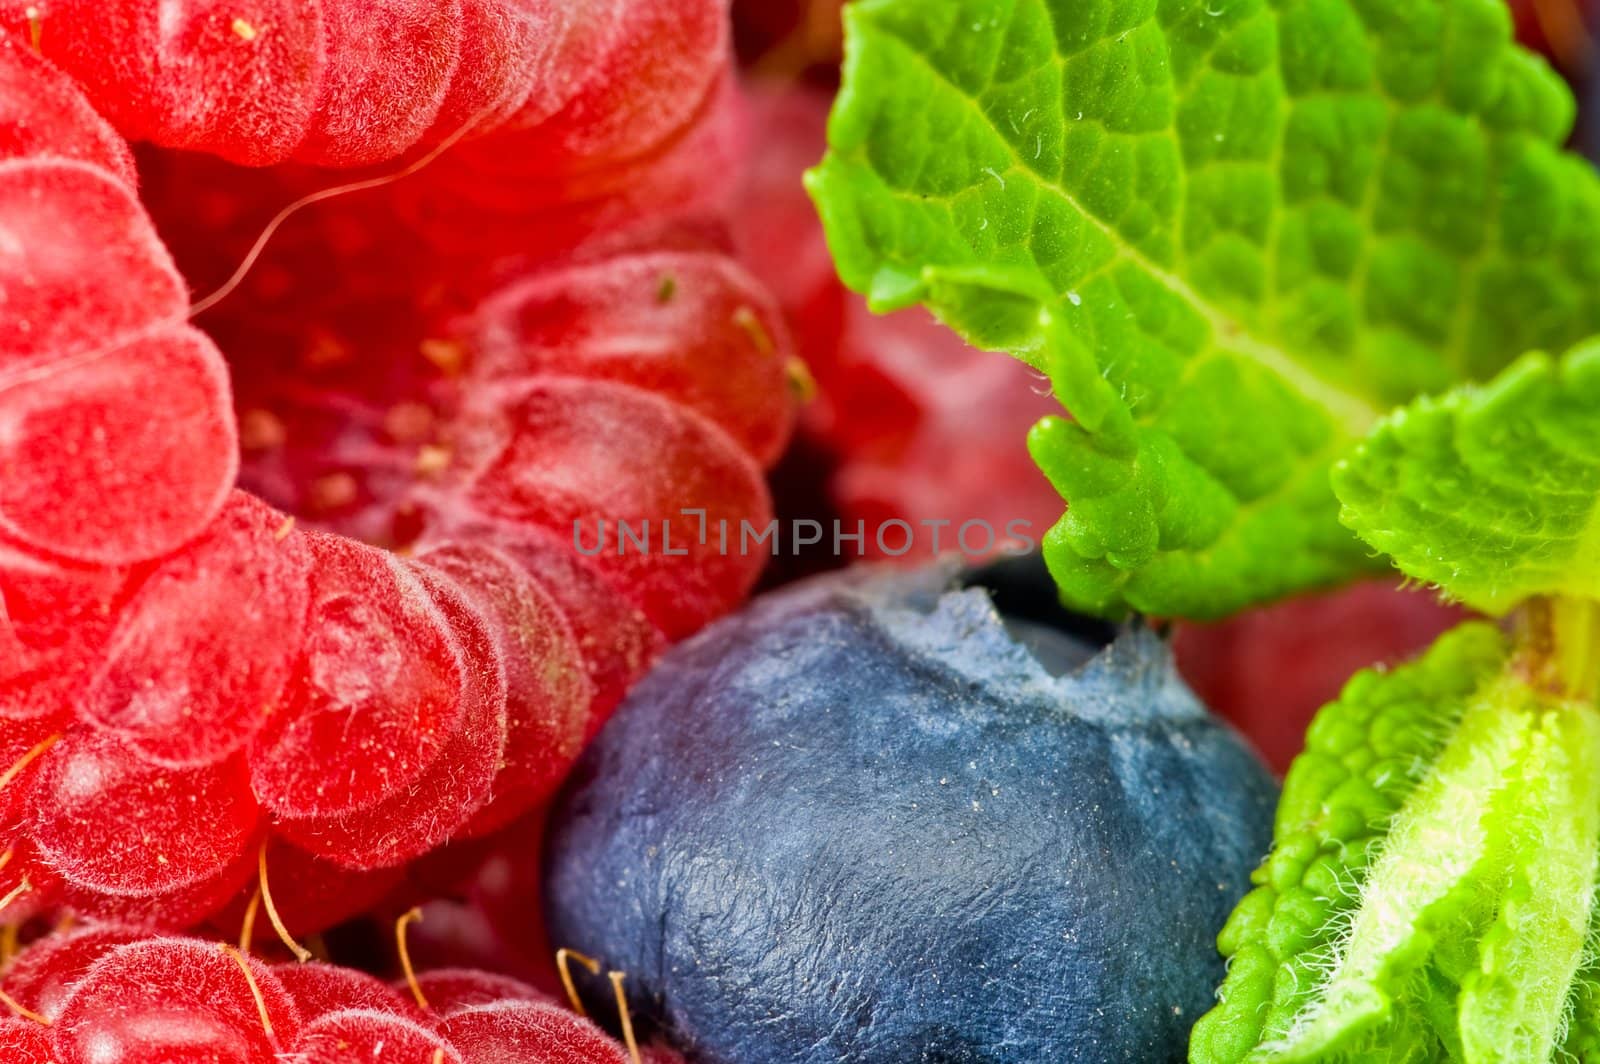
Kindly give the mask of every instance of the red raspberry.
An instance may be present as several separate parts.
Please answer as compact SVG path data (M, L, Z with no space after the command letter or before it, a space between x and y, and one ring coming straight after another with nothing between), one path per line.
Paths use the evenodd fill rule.
M225 945L193 938L147 938L126 925L100 924L48 936L24 950L0 980L0 993L15 1017L0 1022L0 1046L7 1061L83 1064L116 1059L152 1064L266 1064L289 1059L330 1064L363 1064L375 1060L487 1064L544 1061L580 1064L626 1064L630 1053L589 1021L515 980L482 972L451 970L425 974L391 987L359 971L321 963L270 964ZM643 1059L660 1064L680 1059L664 1050L648 1048Z
M51 0L1 14L0 128L0 282L8 303L0 338L0 618L0 894L8 919L62 909L172 927L265 912L287 934L307 934L374 904L399 878L398 868L450 838L488 834L550 796L583 744L662 646L733 607L754 584L762 559L721 551L699 528L771 519L762 471L782 451L794 419L789 341L772 300L720 250L653 225L653 235L586 241L602 229L701 200L707 144L733 145L723 0L603 0L581 5L535 0L177 2ZM316 210L259 261L259 272L192 327L186 287L134 190L127 149L120 134L244 163L368 164L444 150L433 169L351 207ZM243 253L275 204L327 180L301 168L266 177L146 150L147 189L164 229L203 271ZM440 217L463 174L483 189L475 230L557 226L509 263L482 259L470 238L448 259L401 231L399 216ZM577 551L573 523L624 520L654 528L649 554ZM239 456L227 368L208 333L230 350L243 418L246 480L270 501L235 488Z

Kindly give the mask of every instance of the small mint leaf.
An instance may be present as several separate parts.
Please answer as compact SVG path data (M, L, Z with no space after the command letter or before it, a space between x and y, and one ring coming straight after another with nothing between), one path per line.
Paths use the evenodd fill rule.
M1600 599L1600 341L1577 347L1558 362L1540 354L1526 356L1486 386L1465 386L1438 398L1423 398L1385 419L1333 474L1344 522L1413 578L1432 584L1483 612L1502 614L1533 595L1560 595L1583 599Z
M1231 1064L1271 1058L1261 1047L1280 1042L1314 1001L1342 938L1350 928L1371 868L1382 853L1386 827L1429 775L1475 691L1501 668L1507 655L1503 637L1487 624L1469 624L1445 635L1420 659L1389 671L1368 670L1350 679L1339 699L1319 711L1307 735L1306 748L1289 769L1278 807L1273 850L1253 876L1255 889L1242 900L1218 939L1230 966L1216 1006L1194 1027L1190 1049L1191 1064ZM1408 1059L1401 1049L1434 1044L1425 1024L1399 1021L1383 1034L1396 1060Z
M1362 673L1314 721L1305 751L1291 767L1281 799L1273 851L1218 940L1231 965L1216 1007L1195 1025L1190 1046L1191 1064L1328 1064L1345 1061L1543 1062L1593 1041L1593 1030L1571 1025L1592 1023L1597 872L1600 864L1600 714L1591 697L1569 698L1529 683L1495 628L1474 623L1446 635L1420 660L1391 671Z

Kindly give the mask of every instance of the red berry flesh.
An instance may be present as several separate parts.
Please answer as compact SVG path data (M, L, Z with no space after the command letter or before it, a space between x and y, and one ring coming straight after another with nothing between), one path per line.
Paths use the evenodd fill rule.
M102 922L47 936L20 953L0 978L0 988L18 1004L47 1019L55 1020L72 988L96 961L117 947L142 940L146 935L136 927Z
M471 521L458 525L451 522L461 515L450 515L444 525L462 540L490 543L533 576L564 615L576 641L594 694L585 719L584 741L597 732L633 682L640 678L659 654L666 642L660 630L614 585L575 556L568 539L555 532L518 526L508 522L490 523Z
M459 58L460 0L367 0L363 3L335 2L321 4L330 51L309 134L296 153L303 161L322 166L351 166L375 163L400 155L431 127L443 104ZM395 52L408 57L406 62L395 62Z
M440 1035L416 1022L385 1011L351 1009L328 1014L307 1025L295 1047L293 1058L298 1064L386 1064L391 1061L421 1064L464 1064L464 1057Z
M78 697L99 659L126 594L128 574L122 570L58 564L9 549L0 541L0 645L11 652L0 656L0 720L52 720L62 725L72 714Z
M634 387L606 382L543 378L532 384L504 388L484 396L497 407L477 423L485 456L472 479L471 499L486 515L547 528L561 537L583 537L589 563L628 594L669 638L685 635L731 607L749 591L760 569L760 554L741 553L736 544L742 520L760 531L770 518L761 468L719 428L690 411ZM648 546L623 541L623 522L635 536L652 535ZM735 547L722 552L718 539L725 528L735 539ZM684 510L704 511L704 538L701 517Z
M501 292L478 309L470 325L477 375L512 380L551 372L631 383L697 411L721 425L758 463L773 463L789 440L793 408L786 393L788 344L780 311L754 280L727 255L666 251L618 256L535 275Z
M513 978L473 969L437 969L417 976L417 984L433 1012L442 1017L447 1017L466 1010L505 1001L549 1001L543 993Z
M1443 604L1434 595L1370 581L1334 592L1302 597L1250 611L1216 624L1180 626L1174 642L1177 663L1185 678L1211 708L1241 729L1274 768L1283 773L1303 747L1306 729L1317 710L1336 697L1354 672L1384 663L1395 663L1426 648L1436 637L1463 621L1463 611Z
M552 794L579 753L593 701L593 686L587 677L577 639L558 605L533 576L505 554L486 546L453 544L431 549L422 555L419 562L448 576L472 601L489 626L495 645L493 654L505 667L507 698L507 732L491 799L461 831L462 836L478 836L507 823Z
M402 881L403 873L397 869L354 870L310 854L275 835L267 840L265 860L273 905L290 937L297 939L317 934L376 907ZM260 854L248 853L249 874L245 890L237 892L222 911L209 913L211 926L230 939L239 931L259 880ZM277 932L263 913L258 912L253 929L253 943L264 946L279 942Z
M439 1031L473 1064L525 1064L532 1060L544 1064L627 1064L625 1051L591 1022L549 1003L507 1001L463 1010L443 1019Z
M237 927L256 903L255 942L274 925L303 935L375 906L411 862L451 839L484 838L547 801L607 714L665 644L732 608L756 580L762 557L720 545L723 529L765 531L772 513L761 471L782 451L794 419L788 340L774 302L721 251L713 218L686 220L729 194L703 173L732 166L744 131L727 49L726 0L378 0L176 0L161 4L47 0L0 11L0 587L0 886L8 921L68 913L162 927ZM464 139L407 180L293 217L245 278L194 304L133 185L136 176L196 289L219 285L280 206L335 180L302 166L249 176L234 164L406 165L457 136ZM192 1044L135 1048L148 1058L254 1059L260 1045L199 1026ZM629 524L655 542L645 553L580 551L571 522L582 517ZM496 315L507 334L493 352L472 331ZM136 175L119 134L145 141ZM450 329L471 322L459 357ZM240 491L240 420L249 457Z
M229 946L190 938L146 938L128 927L106 923L48 935L24 949L1 981L9 1004L32 1032L25 1036L12 1019L0 1021L0 1048L22 1047L53 1064L263 1064L288 1060L334 1064L494 1064L501 1062L623 1064L625 1050L590 1023L521 983L483 971L451 970L428 973L396 990L361 972L325 963L268 965ZM413 993L427 996L427 1009L413 1004ZM674 1059L647 1054L648 1061Z
M442 615L460 651L466 679L462 694L462 712L438 756L410 785L370 807L330 817L298 819L280 816L276 828L285 836L312 853L351 869L389 868L420 856L447 839L484 805L497 770L506 735L506 679L487 624L449 577L418 562L405 563Z
M153 893L121 894L76 882L57 873L52 865L42 868L46 876L57 876L47 911L69 912L81 917L127 923L150 929L194 926L245 888L253 876L255 864L250 855L259 844L259 834L253 833L241 843L234 859L207 878L179 887L162 884ZM213 845L208 839L202 845ZM202 822L198 830L206 830Z
M0 162L0 286L6 312L0 316L0 397L19 381L18 371L45 365L73 356L104 351L139 333L184 322L188 304L186 287L130 186L99 166L62 159L25 158Z
M75 733L55 745L42 759L34 792L33 837L48 864L74 885L115 895L136 896L160 894L198 885L226 871L246 848L261 815L238 759L194 769L169 770L143 763L111 737Z
M281 707L282 694L299 659L308 610L310 560L303 536L291 535L285 517L249 496L235 491L225 511L200 539L162 561L124 608L100 668L84 696L79 712L102 728L125 738L144 759L170 768L211 764L240 749Z
M61 722L47 717L19 721L11 720L0 721L0 838L9 843L26 832L37 798L34 791L43 758L61 738Z
M175 147L209 150L235 160L259 164L281 160L303 138L323 69L321 5L284 0L185 0L172 4L104 3L95 0L48 0L35 6L39 44L46 56L73 76L89 94L94 105L125 136ZM25 8L14 6L0 15L0 24L25 41L33 31Z
M281 1050L296 1043L301 1018L291 997L266 964L200 941L173 939L153 939L116 948L94 964L68 995L58 1019L56 1041L63 1064L99 1064L106 1061L137 1061L141 1064L275 1064Z
M53 1044L48 1028L34 1021L14 1017L0 1020L0 1059L4 1059L8 1064L57 1064L53 1049Z
M347 1010L377 1011L408 1018L417 1016L417 1010L410 997L363 972L327 963L307 962L278 964L272 969L298 1006L302 1016L308 1020Z
M556 68L569 26L597 3L576 3L559 0L460 0L460 60L428 140L439 140L462 131L470 122L478 132L502 127L513 115L535 123L556 104L536 104L533 97L559 90L571 80Z
M0 384L0 467L9 472L0 481L0 531L42 553L107 565L121 565L162 555L201 532L223 504L238 469L237 440L225 363L206 335L188 327L155 333ZM161 395L161 404L152 411L149 396ZM77 441L73 449L62 449L63 440Z
M617 6L609 50L584 71L579 90L562 109L529 134L526 158L552 157L583 162L577 168L593 168L595 159L618 160L640 155L682 129L708 95L724 63L727 35L726 0L674 0L660 3L625 2Z
M137 183L133 159L126 143L86 100L80 88L70 78L14 37L0 37L0 159L47 155L76 160L102 167L130 187Z
M250 751L251 781L262 803L283 818L328 818L370 809L412 785L437 758L454 733L463 713L466 678L458 645L423 585L399 560L382 551L333 536L312 532L305 534L313 561L310 610L302 673L291 689L287 711L270 719Z

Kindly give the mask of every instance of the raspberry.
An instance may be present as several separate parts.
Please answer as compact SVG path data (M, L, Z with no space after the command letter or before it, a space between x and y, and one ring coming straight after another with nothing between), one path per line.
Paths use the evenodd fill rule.
M473 1064L522 1064L533 1059L545 1064L626 1064L627 1058L622 1048L593 1026L552 1005L538 1002L506 1001L465 1009L446 1017L440 1025L440 1032Z
M308 133L295 152L298 159L322 166L353 166L379 162L400 155L434 124L460 59L460 0L369 0L365 3L323 3L321 8L326 38L338 51L330 50ZM396 50L411 58L403 64L391 58Z
M473 131L490 140L497 125L526 138L500 147L501 159L539 159L538 168L557 170L635 155L679 129L703 99L726 50L726 0L685 0L661 5L609 0L568 12L552 0L520 4L491 0L384 0L375 3L193 0L161 10L137 3L93 4L86 0L43 0L27 9L0 13L0 27L27 41L36 31L40 49L84 86L95 106L126 136L260 166L293 158L318 165L354 166L392 159L429 138L458 133L462 125L435 126L436 119L479 122Z
M417 976L417 986L435 1013L446 1018L457 1013L507 1000L546 1001L546 997L509 976L469 969L438 969Z
M843 458L832 484L832 496L848 520L864 520L870 530L894 518L914 522L948 520L939 549L969 549L959 540L961 525L974 520L984 522L997 539L1010 536L1009 527L1038 541L1062 515L1062 502L1034 465L1025 445L1029 427L1060 406L1035 374L1023 364L971 348L920 310L878 318L855 301L846 309L846 332L835 366L817 371L824 400L813 412L813 423ZM967 540L979 552L988 532L975 529ZM931 554L932 538L922 525L921 555ZM869 535L868 554L882 553L874 537Z
M53 1054L53 1044L47 1029L41 1025L20 1018L0 1019L0 1053L9 1064L56 1064Z
M413 1018L417 1011L410 998L375 977L357 970L319 962L276 965L274 972L305 1016L316 1017L348 1010L386 1013L404 1018Z
M553 995L565 991L552 958L555 954L538 907L528 903L542 894L542 865L546 812L538 808L485 841L484 851L458 855L454 846L411 868L410 877L420 892L435 899L422 908L427 918L412 933L413 949L441 968L422 977L430 1002L434 1000L430 979L467 968L488 968L510 974ZM452 874L442 881L427 878L436 865L445 865Z
M447 545L425 552L419 562L451 579L472 600L489 625L495 644L494 654L505 666L508 707L507 731L491 800L459 832L472 837L495 829L551 795L579 750L587 729L594 688L586 673L577 639L557 603L533 576L502 552L483 545Z
M84 726L134 742L130 773L165 766L175 780L219 762L250 773L254 797L272 813L272 833L352 871L388 867L417 856L450 835L491 831L550 794L577 750L660 646L659 625L682 634L733 603L754 578L760 559L717 557L709 545L689 558L639 559L641 576L612 572L613 561L582 558L570 547L571 522L482 504L489 489L525 474L506 461L474 473L472 457L530 443L496 404L514 393L562 402L577 429L549 434L541 414L528 418L535 440L584 456L588 473L567 500L575 513L603 514L638 494L654 520L672 518L683 504L705 501L710 519L765 521L765 494L754 459L721 429L670 396L683 393L669 382L646 391L608 379L589 381L533 374L530 384L499 385L458 424L464 467L428 496L439 526L415 564L336 536L295 529L279 514L239 494L206 535L150 570L106 609L111 626L86 701L70 708ZM135 854L109 848L106 867L66 866L65 899L87 911L167 923L159 904L169 900L185 922L219 904L249 876L253 836L243 818L217 848L194 848L206 868L113 882ZM678 492L656 495L608 451L663 454ZM286 916L298 934L349 913L304 899L314 917ZM50 835L39 858L47 864L91 860ZM595 499L602 463L635 480ZM238 579L253 584L249 612L230 611ZM602 433L606 445L573 452L576 431ZM677 515L675 540L689 543L697 521ZM781 346L765 352L751 342L745 358L781 359ZM668 343L693 344L696 332L669 332ZM473 682L487 676L491 687L472 696ZM784 396L781 372L764 379ZM466 532L480 541L470 547L453 538ZM530 666L542 655L552 659L541 673ZM301 866L314 881L332 873ZM159 671L138 662L159 657ZM191 726L172 727L174 712Z
M586 715L585 741L597 732L632 683L642 676L666 643L660 631L619 589L573 553L569 540L560 535L503 522L484 522L480 517L458 524L459 514L451 514L441 524L448 533L469 541L492 544L531 574L562 611L578 645L594 694Z
M156 895L196 886L226 870L252 839L260 814L239 758L188 770L167 770L139 762L110 736L75 733L59 742L41 760L29 800L33 810L32 836L49 865L74 886L115 895Z
M212 764L241 748L282 707L281 702L304 638L309 600L310 557L304 536L291 535L283 517L250 496L235 491L223 513L201 538L162 561L123 608L100 665L78 711L104 730L121 735L145 760L175 768Z
M299 849L280 837L270 837L263 851L247 855L249 869L258 889L262 888L261 865L265 864L270 872L264 881L270 889L270 911L265 897L258 898L248 892L237 892L226 907L210 914L208 924L227 937L233 937L245 923L253 923L251 943L262 945L277 943L280 937L270 918L275 913L289 938L296 939L325 930L375 907L401 883L404 874L398 869L352 870ZM172 925L158 914L152 924Z
M11 999L23 1008L52 1021L60 1015L62 1005L74 986L97 960L118 947L142 940L145 936L133 927L109 923L93 924L49 936L20 953L6 969L0 985Z
M52 0L0 13L0 84L54 110L42 123L0 113L0 214L0 285L10 310L0 335L0 705L0 895L9 921L62 911L159 927L254 923L245 940L310 934L374 905L402 879L399 868L449 839L489 835L550 798L586 740L664 645L732 607L754 583L761 561L699 541L699 520L764 526L772 513L761 471L783 448L794 419L788 335L761 287L702 239L676 236L667 212L704 199L706 151L737 143L722 2L448 0L445 4L182 0L160 7L131 0L91 13L81 0ZM437 208L449 181L412 181L345 211L315 210L228 299L189 306L185 286L132 189L125 147L89 104L123 134L241 162L380 163L469 132L477 154L451 147L431 176L491 171L482 207L560 233L510 263L442 258L396 225L402 212ZM158 217L203 273L244 252L275 200L324 181L301 170L244 179L236 168L141 150ZM573 547L573 521L620 518L671 528L673 553L587 556ZM207 1053L256 1055L259 1041L218 1028ZM238 380L244 439L235 430L226 366L208 334L223 340ZM582 244L598 232L654 214L650 230ZM248 481L271 501L234 488L240 442L249 450ZM496 315L508 331L493 351L475 335ZM623 75L655 90L647 104L611 82ZM463 341L434 339L464 320ZM185 323L201 309L206 335Z
M436 757L412 783L371 807L328 817L278 818L276 830L310 852L354 869L391 867L422 855L454 834L486 801L506 742L506 694L504 670L486 623L447 576L420 563L408 565L441 613L455 639L465 676L460 716Z
M0 838L14 839L23 831L30 818L34 800L34 785L39 773L39 762L61 738L58 725L48 719L36 719L18 723L0 730L0 763L5 765L0 785Z
M1353 673L1383 663L1395 663L1426 648L1434 639L1463 620L1462 611L1443 605L1433 595L1402 590L1381 582L1369 582L1333 592L1304 597L1247 612L1213 625L1186 624L1179 627L1173 644L1180 669L1208 705L1246 733L1269 763L1282 773L1301 750L1307 726L1318 709L1335 699Z
M734 233L742 261L781 302L799 346L814 370L835 360L846 303L852 299L838 278L817 214L800 181L805 170L816 163L826 145L826 126L831 97L826 93L798 88L757 87L750 93L751 126L756 143L743 161L742 178L735 206Z
M45 937L24 949L0 981L0 991L18 1018L0 1021L0 1047L55 1064L96 1064L110 1060L157 1064L269 1064L277 1060L356 1064L388 1060L485 1064L534 1061L622 1064L629 1054L593 1024L517 981L488 973L454 970L407 977L404 993L358 971L323 963L270 965L227 946L191 938L148 938L124 924L98 924ZM648 1048L643 1058L661 1064L679 1058ZM33 1058L8 1053L7 1064Z
M629 0L584 0L580 3L555 3L526 0L500 0L513 9L520 7L535 12L533 17L548 21L549 30L545 37L549 50L543 76L531 77L519 84L519 90L509 95L519 103L501 126L509 131L535 127L547 119L570 101L582 85L586 74L617 38L616 28L619 15Z
M120 569L101 569L50 563L7 549L0 540L0 646L8 646L10 652L0 657L0 721L46 721L61 726L73 713L74 702L99 659L118 610L127 593L128 573Z
M99 166L64 160L23 159L0 162L0 286L9 309L0 322L0 442L0 533L35 551L110 566L157 557L199 532L220 506L238 464L225 366L209 339L178 324L187 306L182 282L129 188ZM153 412L144 397L160 393L168 400ZM61 440L78 440L78 452L63 451Z
M303 533L313 562L310 609L302 672L291 691L285 713L272 717L253 743L249 759L253 788L264 805L283 818L327 818L368 809L410 787L442 751L463 715L466 679L460 649L429 594L411 570L385 552L323 533Z
M0 900L5 900L4 912L6 923L22 926L32 919L59 910L65 903L66 890L61 879L40 858L34 845L26 840L11 843L0 857L5 857L0 867Z
M73 356L98 353L159 326L182 322L187 309L186 288L129 185L98 165L61 159L22 158L0 161L0 280L8 312L0 319L0 379L8 393L25 370Z
M785 397L786 369L778 353L786 346L781 313L753 278L727 256L705 252L649 251L616 255L534 275L515 284L482 305L468 324L479 375L503 381L557 372L620 381L643 387L707 416L730 434L755 459L765 465L777 460L791 429L792 405Z
M718 550L718 530L731 527L737 537L741 519L760 529L770 517L760 467L716 426L688 410L629 385L549 377L515 385L483 387L464 431L472 436L465 464L468 503L488 517L545 528L562 537L585 538L591 565L626 592L668 637L683 636L731 607L750 590L758 570L748 555ZM650 543L630 547L620 539L624 522L635 535L653 535ZM638 455L652 455L650 466L640 466ZM682 513L687 509L703 510L703 518Z
M75 83L30 49L14 39L0 37L0 159L40 156L56 156L97 165L130 187L136 183L133 159L126 143L91 106Z
M477 120L486 130L503 126L513 119L531 125L549 115L570 79L563 73L587 65L581 47L593 35L578 29L579 20L607 10L604 3L567 4L540 0L460 0L460 60L429 138L441 139Z
M492 137L467 147L464 157L496 151L509 160L525 161L522 168L500 164L507 171L541 175L568 169L595 169L597 162L622 160L643 155L682 129L708 96L725 63L728 34L726 0L675 0L661 3L611 2L612 17L600 22L590 19L588 27L605 26L604 44L579 65L580 54L564 56L574 90L559 110L529 130ZM579 53L600 42L591 38L576 45Z
M597 235L675 220L699 221L725 212L733 184L705 181L705 174L735 171L746 148L745 111L735 75L729 69L713 85L703 103L682 128L644 154L616 161L602 169L563 170L553 167L532 175L504 174L505 145L495 150L491 140L452 151L396 190L396 204L408 227L421 234L439 254L462 263L535 252L546 258L577 249Z
M176 147L204 149L259 164L281 160L303 138L315 101L315 87L322 81L325 62L320 46L324 36L320 5L302 5L289 0L248 0L224 4L209 0L191 0L162 8L140 3L99 4L93 0L50 0L33 5L40 49L84 87L97 110L130 139L151 140ZM34 32L24 11L13 5L0 18L0 24L25 40Z
M144 1064L196 1064L200 1062L274 1064L280 1052L297 1043L301 1018L293 999L269 968L259 961L195 940L155 939L118 946L91 966L66 997L55 1025L55 1042L64 1064L92 1064L105 1060L137 1060Z
M296 1060L308 1064L360 1064L393 1059L441 1064L464 1064L465 1058L440 1035L415 1022L384 1011L350 1009L327 1014L306 1026L296 1046Z
M239 854L211 877L180 888L168 888L156 893L115 893L79 884L57 874L49 864L27 872L30 877L43 876L47 891L39 902L45 911L67 912L103 920L118 921L144 927L193 927L247 887L255 872L255 865L248 855L257 845L257 836L251 836L241 845ZM36 890L41 879L33 878ZM208 840L206 846L217 845Z
M0 467L17 472L0 480L0 531L36 550L77 560L117 565L161 555L199 533L222 505L237 470L237 447L225 366L211 341L196 330L185 328L149 335L107 349L98 357L64 364L7 386L0 395ZM146 397L161 394L162 409L153 417ZM62 451L62 440L81 441L76 451Z

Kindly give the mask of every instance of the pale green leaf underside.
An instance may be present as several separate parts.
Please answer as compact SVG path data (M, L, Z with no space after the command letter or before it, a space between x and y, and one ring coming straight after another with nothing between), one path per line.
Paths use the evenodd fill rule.
M1046 370L1076 423L1052 418L1030 440L1036 457L1070 505L1045 547L1066 598L1078 608L1204 617L1348 577L1374 560L1338 523L1326 473L1335 456L1397 402L1495 371L1526 349L1566 346L1600 329L1600 193L1589 170L1557 149L1571 122L1571 100L1557 77L1511 44L1502 0L859 0L848 8L846 83L830 125L831 153L810 179L842 277L884 310L922 301L976 345L1010 351Z
M1422 660L1389 673L1363 673L1318 718L1286 782L1273 853L1255 876L1257 889L1241 903L1218 942L1232 960L1218 1006L1195 1026L1191 1046L1192 1064L1348 1064L1359 1061L1459 1061L1468 1064L1547 1064L1560 1052L1577 1053L1595 1038L1591 941L1600 839L1600 714L1591 703L1562 701L1529 686L1505 661L1503 644L1493 628L1473 624L1446 635Z
M1384 1047L1397 1029L1427 1030L1433 1050L1420 1058L1473 1064L1547 1064L1558 1047L1575 978L1584 960L1600 849L1600 784L1591 768L1600 751L1600 719L1592 705L1546 705L1516 676L1507 675L1474 697L1438 761L1400 810L1365 881L1346 936L1335 951L1328 975L1283 1037L1265 1043L1250 1059L1261 1064L1316 1064L1345 1060L1356 1047Z
M1218 940L1230 964L1217 1006L1194 1027L1190 1052L1192 1064L1241 1064L1265 1045L1280 1041L1314 1002L1314 993L1326 977L1345 929L1353 926L1355 906L1373 863L1381 858L1387 824L1426 779L1475 690L1500 668L1506 657L1502 637L1486 624L1470 624L1443 636L1423 658L1391 671L1366 671L1351 679L1339 699L1319 712L1307 735L1306 748L1289 769L1278 808L1273 851L1253 876L1255 889L1240 903ZM1383 1034L1401 1061L1408 1045L1431 1046L1436 1041L1416 1022L1406 1027L1402 1019Z
M1543 355L1526 356L1486 387L1464 387L1439 399L1423 398L1384 421L1333 476L1345 523L1375 547L1392 556L1401 570L1489 613L1503 613L1531 595L1548 594L1600 599L1600 343L1587 343L1556 362Z

